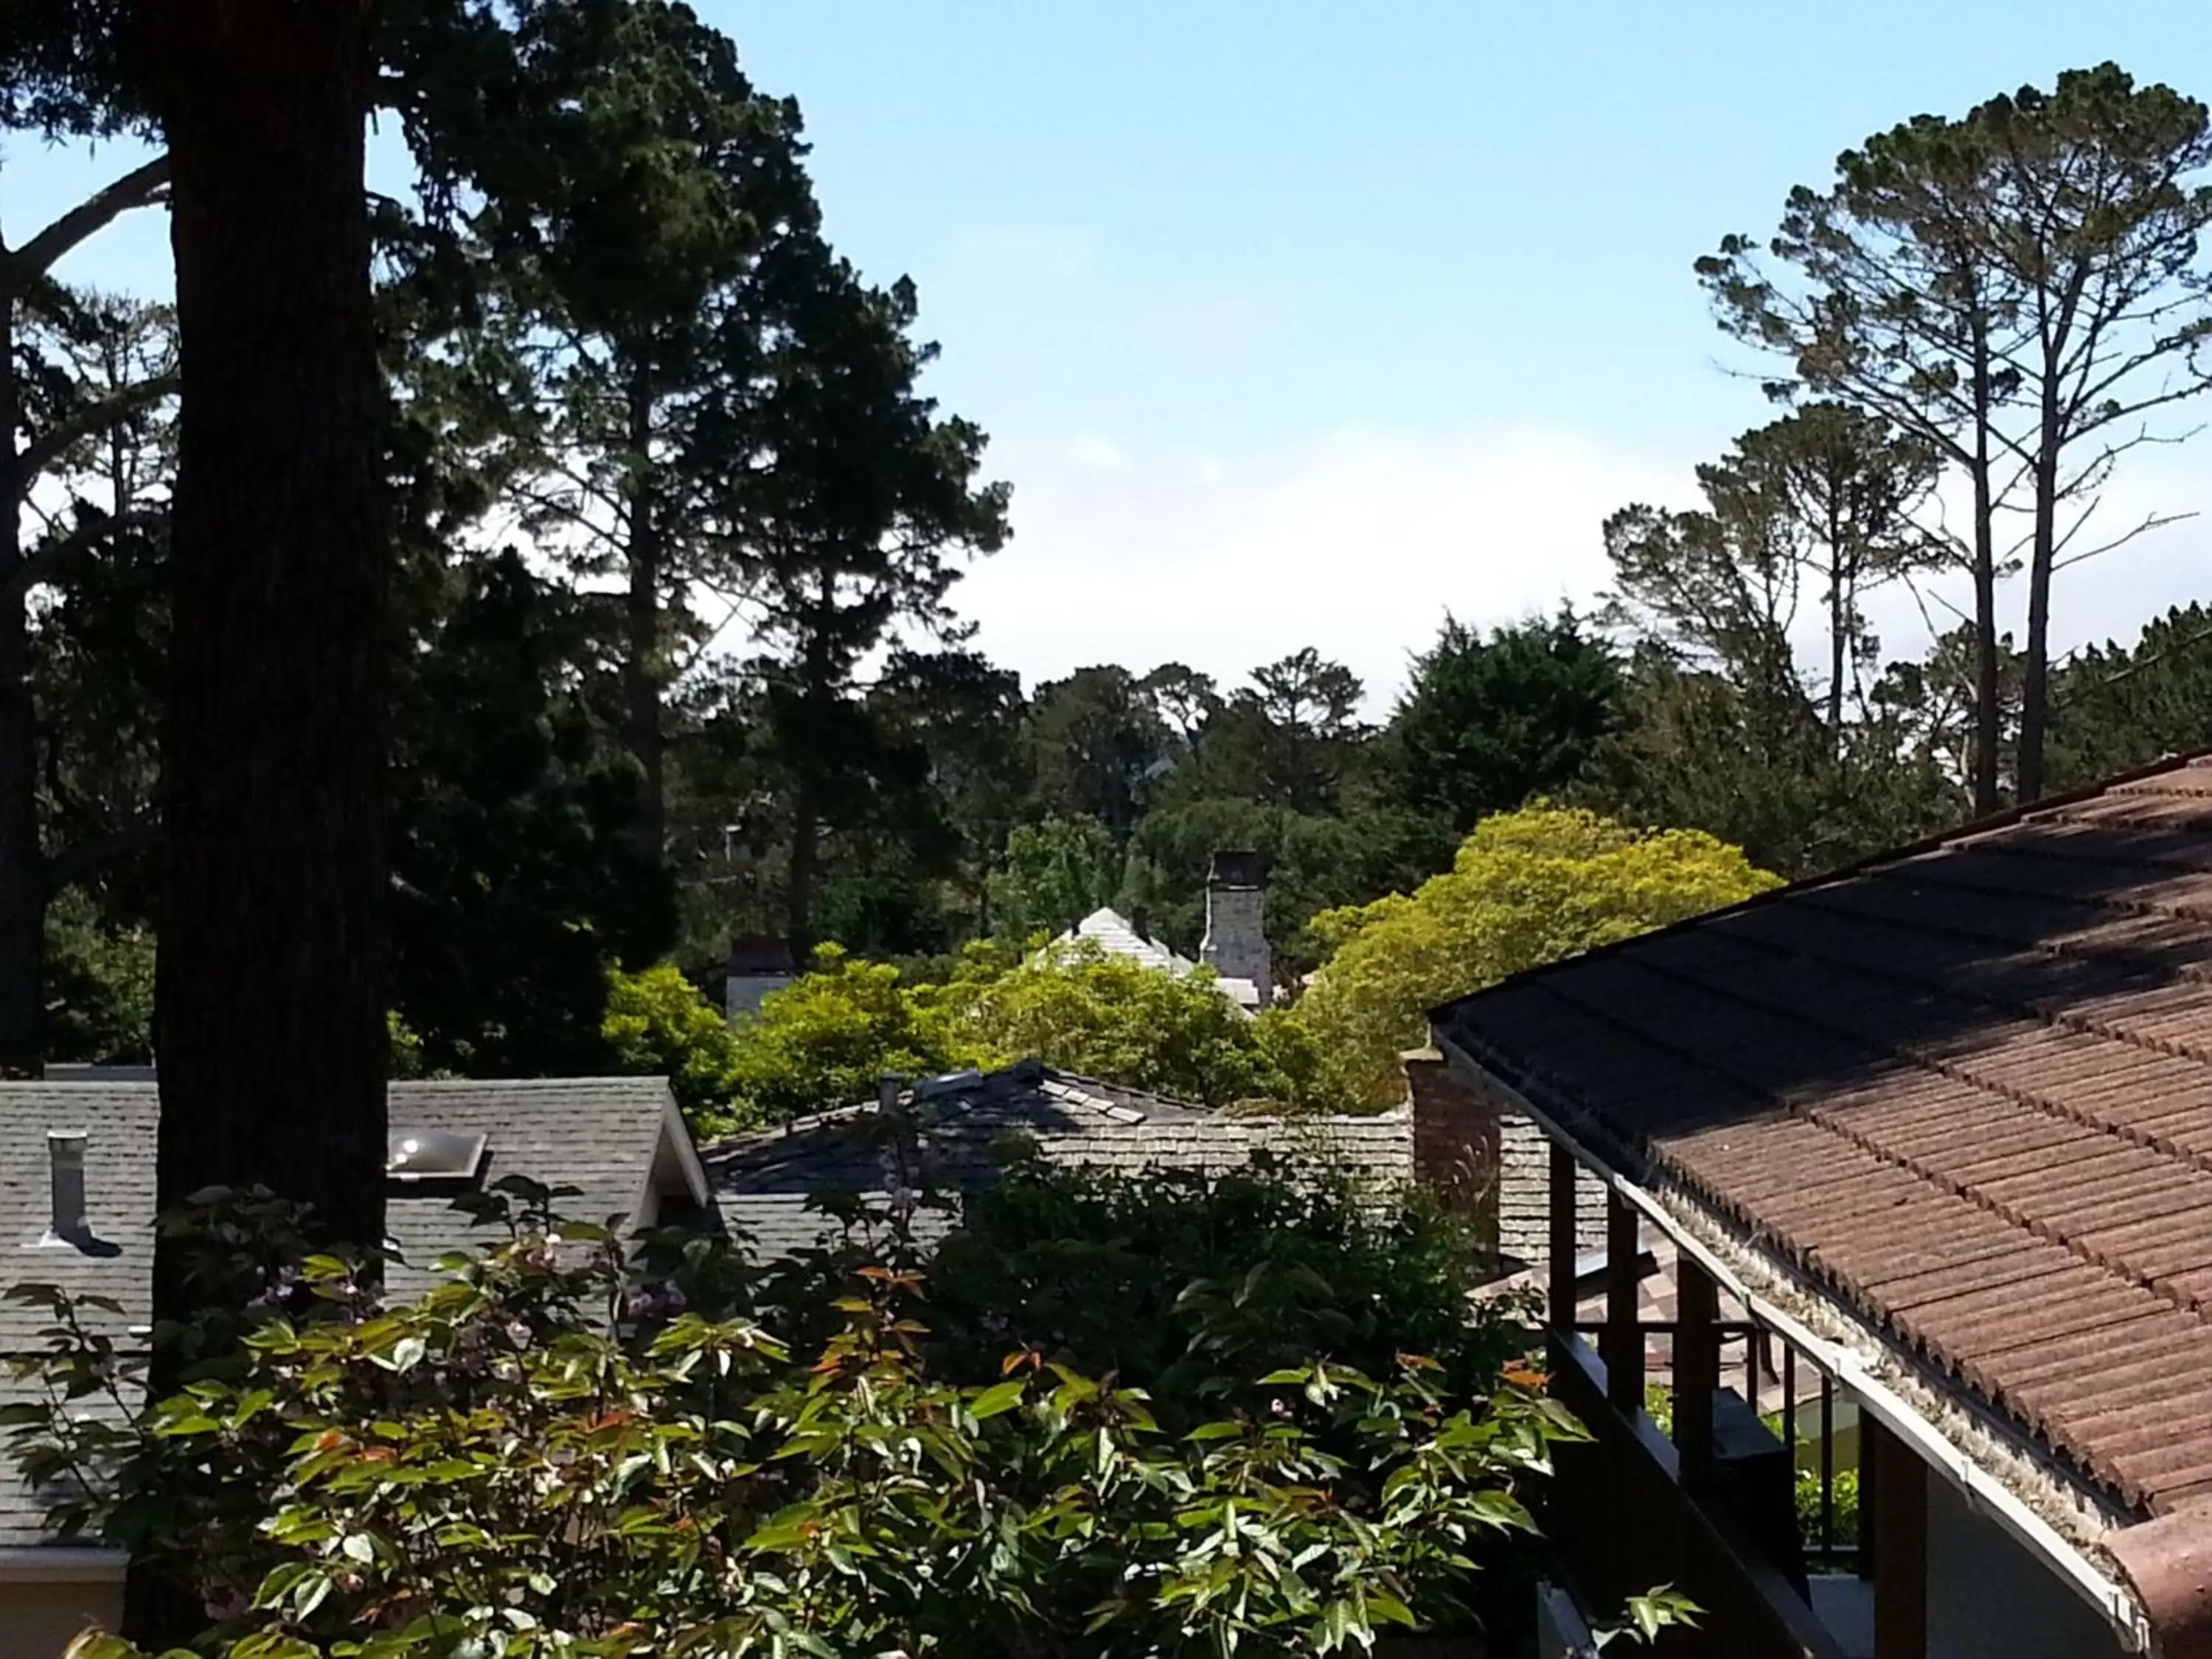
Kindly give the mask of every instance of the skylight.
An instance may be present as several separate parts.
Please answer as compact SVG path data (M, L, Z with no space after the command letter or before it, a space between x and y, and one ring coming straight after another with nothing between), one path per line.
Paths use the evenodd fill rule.
M488 1137L483 1133L421 1128L394 1128L388 1133L386 1175L398 1181L467 1179L476 1174L486 1148Z

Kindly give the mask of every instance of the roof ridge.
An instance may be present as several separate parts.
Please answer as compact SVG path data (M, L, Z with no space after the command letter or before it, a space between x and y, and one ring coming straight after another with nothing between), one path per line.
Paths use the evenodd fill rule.
M1852 1295L1863 1315L1925 1364L1965 1387L2014 1434L2067 1462L2084 1480L2139 1509L2141 1504L2128 1496L2126 1481L2095 1467L2085 1455L2067 1446L2047 1419L2029 1417L2021 1403L1997 1393L1963 1370L1957 1363L1903 1334L1892 1314L1866 1306L1863 1298ZM1450 1040L1478 1064L1511 1078L1519 1092L1540 1097L1552 1118L1595 1152L1628 1152L1599 1115L1580 1104L1565 1088L1512 1060L1494 1045L1461 1030ZM1754 1247L1765 1249L1765 1224L1689 1170L1670 1163L1664 1174L1735 1219ZM1818 1256L1784 1251L1787 1270L1836 1291L1843 1289L1838 1275ZM1969 1202L1949 1186L1908 1168L1899 1171L1944 1196ZM1784 1107L1777 1108L1793 1121L1854 1146L1850 1138ZM1634 1036L1680 1060L1684 1051L1637 1028L1625 1027ZM1588 1006L1547 984L1529 987L1589 1012ZM2130 1316L2114 1316L2103 1322L2104 1328L2118 1328ZM1595 1016L1605 1024L1623 1025L1600 1010ZM1655 1161L1647 1148L1639 1158L1649 1168ZM1885 1167L1899 1167L1869 1150ZM1723 1076L1731 1088L1745 1088Z
M387 1091L412 1094L457 1094L474 1092L514 1091L537 1094L584 1092L642 1093L657 1091L656 1085L665 1086L668 1080L660 1075L604 1078L492 1079L394 1079L387 1084Z
M2122 785L2137 782L2212 758L2212 744L2166 757L2080 788L2005 809L1819 873L1800 878L1734 903L1685 918L1656 929L1592 947L1571 957L1528 968L1425 1011L1431 1021L1441 1019L1463 1003L1506 987L1536 981L1566 967L1614 955L1637 944L1666 939L1725 918L1769 907L1785 899L1927 854L2105 795Z

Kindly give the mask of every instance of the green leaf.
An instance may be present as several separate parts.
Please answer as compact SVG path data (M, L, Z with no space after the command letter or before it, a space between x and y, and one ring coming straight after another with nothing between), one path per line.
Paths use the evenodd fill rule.
M323 1659L320 1652L313 1646L295 1638L275 1632L257 1632L240 1640L230 1648L227 1659Z
M998 1383L985 1389L973 1401L969 1408L972 1416L980 1421L1000 1415L1020 1404L1025 1393L1026 1382L1025 1379L1014 1379Z
M1370 1619L1412 1628L1417 1627L1417 1621L1411 1609L1397 1598L1383 1594L1370 1592L1365 1597L1366 1607Z

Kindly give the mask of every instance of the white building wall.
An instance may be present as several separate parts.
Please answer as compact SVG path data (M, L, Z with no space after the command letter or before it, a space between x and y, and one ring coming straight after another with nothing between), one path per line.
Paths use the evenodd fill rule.
M793 983L792 976L765 975L732 975L726 981L726 1018L732 1024L757 1014L767 996Z
M76 1638L90 1627L113 1632L122 1616L121 1583L63 1582L13 1582L0 1584L0 1651L15 1659L61 1659Z

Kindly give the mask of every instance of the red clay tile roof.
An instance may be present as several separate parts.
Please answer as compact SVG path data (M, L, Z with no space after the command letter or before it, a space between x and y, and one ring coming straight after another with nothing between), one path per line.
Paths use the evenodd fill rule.
M1438 1037L1503 1079L1628 1170L1656 1162L1719 1213L1787 1259L2130 1504L2159 1515L2212 1494L2212 757L2196 757L1871 865L1514 979L1435 1012Z

